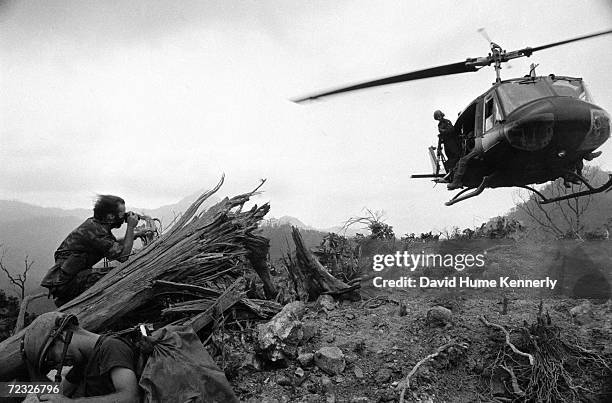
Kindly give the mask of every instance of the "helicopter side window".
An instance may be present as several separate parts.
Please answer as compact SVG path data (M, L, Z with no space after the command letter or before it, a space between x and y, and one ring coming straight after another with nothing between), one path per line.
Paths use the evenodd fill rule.
M501 117L499 113L498 107L496 106L495 99L492 95L490 98L485 101L484 125L484 130L485 132L491 129L494 125L496 120L501 120Z

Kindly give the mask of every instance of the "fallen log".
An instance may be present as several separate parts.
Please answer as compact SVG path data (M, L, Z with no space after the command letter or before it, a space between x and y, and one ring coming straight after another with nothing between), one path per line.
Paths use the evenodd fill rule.
M249 211L241 211L244 205L256 191L223 200L202 213L196 214L201 204L218 190L224 181L222 177L216 187L200 196L168 231L126 262L117 266L92 287L76 298L61 307L59 311L75 314L83 328L95 332L102 332L110 329L124 317L153 300L158 294L154 286L156 281L184 283L216 290L221 294L242 275L253 245L254 232L269 209L269 205L255 206ZM20 351L20 343L24 330L0 343L0 381L12 379L24 369ZM209 317L200 313L192 322L196 331L210 323ZM235 299L233 295L229 300L217 301L215 306L224 310L238 302L242 297Z
M344 294L354 294L359 285L351 286L336 278L327 271L310 250L306 248L298 228L292 226L292 236L296 248L295 255L295 260L287 259L291 263L287 265L289 276L295 287L299 299L303 301L309 301L316 300L320 295L325 294L338 296Z

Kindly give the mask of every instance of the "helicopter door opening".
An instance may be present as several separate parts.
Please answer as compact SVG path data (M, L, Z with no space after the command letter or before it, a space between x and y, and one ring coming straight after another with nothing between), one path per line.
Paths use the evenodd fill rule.
M477 103L473 103L464 110L456 121L455 128L456 133L459 135L462 143L463 154L467 153L474 145L475 130L476 120L476 111Z

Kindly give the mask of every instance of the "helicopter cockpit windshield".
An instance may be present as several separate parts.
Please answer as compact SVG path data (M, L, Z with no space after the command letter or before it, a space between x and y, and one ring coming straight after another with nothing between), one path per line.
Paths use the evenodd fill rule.
M550 85L543 80L537 79L538 80L518 81L507 82L500 84L497 88L497 92L505 113L507 115L519 107L525 104L538 99L555 95Z
M550 82L556 94L562 96L568 96L580 99L587 102L592 103L591 97L582 80L578 78L560 77L549 77Z
M538 77L534 79L527 78L523 80L510 81L501 83L497 88L498 95L506 115L523 105L538 99L551 96L568 96L592 103L592 100L582 80L578 78L562 77L551 76L545 77Z

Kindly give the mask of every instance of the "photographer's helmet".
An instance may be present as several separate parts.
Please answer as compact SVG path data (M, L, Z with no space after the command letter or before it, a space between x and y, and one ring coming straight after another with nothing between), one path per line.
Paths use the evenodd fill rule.
M444 117L444 113L442 111L438 110L436 110L433 115L433 116L435 120L439 120L443 118Z

